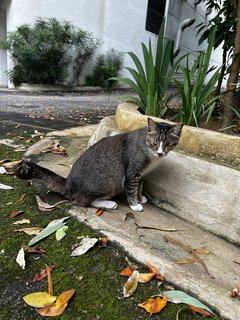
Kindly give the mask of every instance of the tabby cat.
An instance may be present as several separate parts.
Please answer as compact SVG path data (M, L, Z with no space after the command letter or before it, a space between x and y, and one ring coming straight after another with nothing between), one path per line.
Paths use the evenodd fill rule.
M30 161L23 160L17 169L16 174L19 178L26 179L40 179L46 182L47 186L71 201L81 206L88 206L101 207L111 209L117 209L117 203L109 199L122 192L125 191L130 208L134 211L143 211L142 204L148 201L142 194L142 175L144 170L150 164L152 156L159 157L166 156L170 150L174 149L178 143L182 129L182 124L171 125L162 122L158 123L148 117L148 126L133 131L128 133L124 133L102 139L84 152L77 160L74 164L67 178L62 177L45 168L39 166Z

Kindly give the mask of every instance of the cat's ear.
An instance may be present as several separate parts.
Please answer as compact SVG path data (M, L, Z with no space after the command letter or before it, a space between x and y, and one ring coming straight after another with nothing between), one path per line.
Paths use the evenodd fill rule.
M181 123L174 125L170 131L171 135L175 136L179 138L180 137L183 126L183 124Z
M150 118L148 118L148 132L151 132L156 131L158 127L156 122Z

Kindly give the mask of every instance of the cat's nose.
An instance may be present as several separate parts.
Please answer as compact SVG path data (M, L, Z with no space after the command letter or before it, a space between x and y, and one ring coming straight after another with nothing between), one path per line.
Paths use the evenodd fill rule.
M165 155L165 153L163 152L158 152L158 156L160 157Z

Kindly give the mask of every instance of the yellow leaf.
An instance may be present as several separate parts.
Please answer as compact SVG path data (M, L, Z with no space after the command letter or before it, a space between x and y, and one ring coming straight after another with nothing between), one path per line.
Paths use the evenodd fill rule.
M205 255L210 253L207 249L201 248L197 248L199 249L195 249L194 251L199 254L205 254Z
M60 307L69 301L74 294L75 292L75 290L73 289L66 291L59 295L59 296L56 301L56 303L55 303L57 307Z
M164 294L162 298L162 300L158 295L158 297L154 299L155 298L150 298L146 300L146 301L141 304L138 304L138 306L143 308L151 315L155 313L159 313L166 305L167 303L167 298Z
M124 285L123 289L123 293L124 297L130 297L136 290L138 285L139 275L139 271L135 270Z
M23 297L23 300L29 305L34 307L41 308L50 305L54 302L56 301L57 297L50 294L46 292L34 292Z

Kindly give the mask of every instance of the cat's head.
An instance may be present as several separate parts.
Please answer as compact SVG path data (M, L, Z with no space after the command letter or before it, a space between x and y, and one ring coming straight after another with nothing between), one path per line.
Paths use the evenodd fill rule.
M154 121L150 118L148 118L148 125L147 130L148 128L147 139L147 144L150 150L151 154L158 157L165 156L167 155L169 151L170 151L176 147L179 141L183 125L184 124L180 124L172 125L162 122L158 123Z

